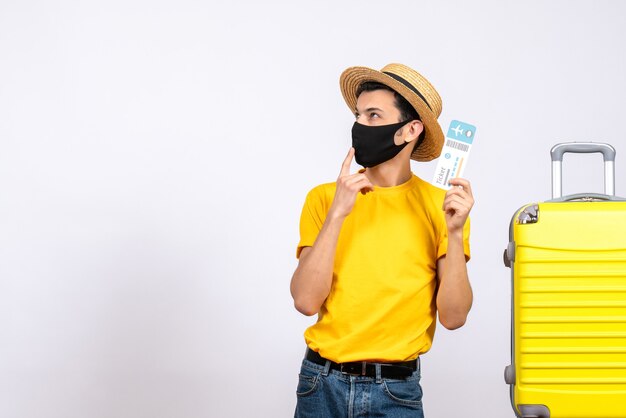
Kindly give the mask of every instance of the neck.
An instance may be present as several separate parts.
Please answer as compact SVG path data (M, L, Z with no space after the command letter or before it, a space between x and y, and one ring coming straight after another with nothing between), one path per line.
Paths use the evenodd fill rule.
M383 187L391 187L399 185L408 181L412 175L410 167L410 159L405 155L405 150L408 150L413 147L405 147L405 149L393 158L374 167L368 168L365 171L366 176L374 186Z

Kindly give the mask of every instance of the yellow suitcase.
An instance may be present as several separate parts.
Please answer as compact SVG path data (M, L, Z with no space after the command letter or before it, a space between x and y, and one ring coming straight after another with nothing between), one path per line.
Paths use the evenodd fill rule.
M512 303L511 364L505 368L505 381L510 385L512 406L517 416L525 418L601 418L626 417L626 200L614 197L614 148L607 144L591 143L566 143L557 145L551 150L553 199L543 203L526 205L515 213L510 226L510 241L504 255L505 264L512 271ZM563 155L568 152L582 153L602 152L605 164L605 194L583 194L561 197L561 167Z

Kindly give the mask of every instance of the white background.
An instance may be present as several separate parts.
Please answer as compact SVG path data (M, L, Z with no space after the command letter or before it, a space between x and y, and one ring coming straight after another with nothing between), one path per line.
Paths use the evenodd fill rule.
M455 332L438 329L433 349L423 359L424 406L428 418L513 416L502 371L509 362L510 274L502 263L510 218L521 205L550 198L549 148L558 141L607 141L617 148L617 194L626 195L626 146L624 127L626 84L626 3L615 1L390 1L244 2L115 0L107 2L3 0L0 4L0 418L200 417L292 417L298 368L304 350L303 331L313 320L293 310L288 284L294 269L300 210L307 191L318 183L335 180L349 144L353 117L341 98L337 79L346 66L361 65L377 68L397 61L418 69L439 89L445 107L439 120L445 131L453 118L477 125L477 137L465 175L472 181L476 202L472 215L472 257L469 268L476 299L467 326ZM564 192L602 191L601 157L566 156ZM414 164L415 173L431 181L435 163Z

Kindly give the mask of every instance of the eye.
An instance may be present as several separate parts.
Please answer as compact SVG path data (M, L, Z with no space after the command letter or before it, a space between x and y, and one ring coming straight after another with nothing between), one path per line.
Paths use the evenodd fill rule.
M356 120L357 119L358 121L359 115L360 117L359 113L355 113L354 115Z
M376 118L380 118L380 115L379 114L375 112L371 112L369 115L369 116L371 119Z

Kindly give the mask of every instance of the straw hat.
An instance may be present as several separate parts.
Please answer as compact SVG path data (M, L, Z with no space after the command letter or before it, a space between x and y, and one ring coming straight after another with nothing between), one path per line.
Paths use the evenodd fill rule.
M379 71L365 67L350 67L343 72L340 77L340 85L342 94L351 111L355 111L357 101L356 92L361 83L371 81L381 83L393 89L406 99L415 109L418 113L424 126L425 132L424 141L412 152L411 159L418 161L429 161L439 157L444 141L444 136L441 128L437 120L442 110L442 104L440 96L430 82L416 71L402 64L389 64Z

